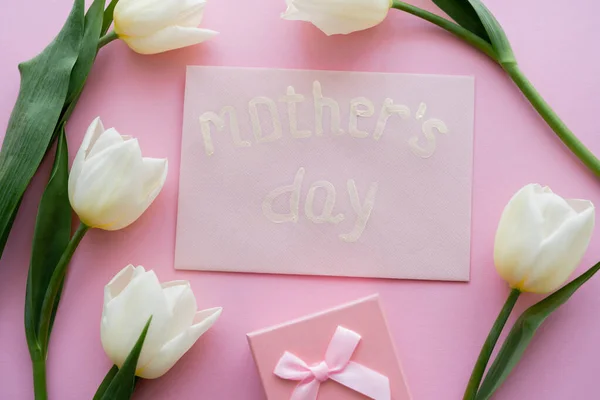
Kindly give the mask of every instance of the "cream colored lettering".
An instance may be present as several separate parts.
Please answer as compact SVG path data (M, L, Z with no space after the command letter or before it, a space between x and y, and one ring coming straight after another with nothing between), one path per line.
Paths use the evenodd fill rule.
M305 172L304 168L300 167L295 176L293 184L279 187L270 192L264 199L262 205L263 214L265 215L267 219L274 223L297 222L299 214L299 206L300 192ZM290 198L289 202L290 212L284 214L275 212L273 209L273 203L277 197L290 193Z
M424 117L427 110L427 108L426 103L422 102L420 103L415 116L415 119L419 120L423 118Z
M349 134L354 137L361 138L365 138L369 136L369 132L358 129L358 117L370 117L374 115L375 109L373 102L368 99L364 97L358 97L351 100L350 105L349 128ZM359 108L362 106L367 108Z
M307 218L313 222L319 224L327 222L336 224L344 220L344 214L338 214L333 217L333 210L336 200L336 191L334 186L331 182L322 180L323 181L317 181L312 184L308 192L305 204L305 213ZM315 215L314 210L314 201L316 190L322 187L326 192L326 197L322 213L319 215Z
M299 205L305 171L304 167L300 167L295 175L294 182L290 185L282 186L273 190L263 199L262 206L263 213L268 220L275 223L298 222L299 216ZM334 186L330 181L320 180L312 183L308 191L304 207L306 218L316 224L328 223L337 224L345 220L345 214L339 213L334 215L334 210L336 203L336 191ZM346 242L355 242L359 240L367 225L373 209L378 188L378 182L373 182L369 187L365 199L361 202L354 179L349 179L346 184L351 206L356 216L353 228L349 233L339 235L340 239ZM287 214L273 211L273 204L278 197L289 194L289 206L290 210ZM325 190L325 200L320 214L315 213L314 206L317 189Z
M368 222L375 203L375 197L377 192L378 186L377 182L371 183L364 201L361 206L361 204L357 188L354 180L350 179L347 182L347 188L352 207L356 214L356 219L352 231L346 234L341 234L340 237L344 242L355 242L359 240Z
M436 138L434 133L434 129L440 133L445 134L448 132L448 128L444 122L438 119L432 118L424 122L422 126L422 131L425 137L426 143L423 147L419 143L419 138L416 136L411 137L408 142L412 152L416 155L422 158L429 158L435 153L436 147Z
M213 112L206 112L201 115L199 119L201 127L201 130L206 154L209 156L214 154L214 145L212 141L210 125L211 121L214 124L218 131L222 131L225 126L225 118L226 114L229 114L229 126L234 145L238 147L250 147L251 143L242 139L240 135L239 125L235 108L231 106L226 106L221 109L220 115Z
M297 138L303 138L310 137L312 133L310 130L298 130L297 102L298 103L304 102L305 98L302 94L296 94L293 86L288 86L287 88L286 95L281 97L279 101L286 103L287 107L290 131L292 137Z
M320 81L316 80L313 83L313 94L315 114L315 132L316 136L320 136L324 133L323 124L323 111L324 107L328 107L330 111L331 130L334 135L341 135L345 132L341 128L341 121L339 105L336 100L327 97L323 97Z
M264 96L259 96L250 100L249 105L249 112L252 124L253 132L257 143L272 142L282 137L282 130L281 123L277 109L276 103L271 98ZM263 136L263 132L261 122L258 113L257 105L262 104L268 108L272 121L273 132L267 136Z
M374 140L379 140L383 134L388 120L391 115L396 114L400 116L404 120L409 118L411 114L410 110L407 106L403 105L395 105L392 99L386 98L381 109L380 113L373 136Z

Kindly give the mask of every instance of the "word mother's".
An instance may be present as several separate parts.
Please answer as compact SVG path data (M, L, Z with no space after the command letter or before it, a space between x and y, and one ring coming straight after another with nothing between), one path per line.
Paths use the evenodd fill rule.
M384 133L388 119L394 115L404 120L411 118L411 111L406 105L394 104L393 99L387 98L383 101L373 133L358 129L358 117L372 117L375 113L375 104L366 97L355 97L350 102L350 111L348 121L348 135L357 138L366 138L370 136L375 140L379 140ZM264 96L257 96L250 100L248 106L248 113L251 121L254 138L256 143L262 143L275 141L281 138L283 130L276 102L271 98ZM234 145L238 147L250 147L253 143L242 138L236 109L231 106L224 106L218 114L212 111L205 112L199 117L205 151L208 156L213 155L215 150L211 134L211 124L215 126L218 131L223 131L228 117L230 134ZM332 98L324 97L320 81L313 81L312 91L315 119L314 136L322 136L324 132L323 109L328 108L330 112L330 120L331 132L335 135L343 135L340 107L337 101ZM434 130L444 134L448 132L446 124L439 119L432 118L422 121L422 137L415 135L409 138L407 142L412 152L418 157L427 158L432 156L436 149L436 139ZM313 136L313 132L309 130L299 129L298 124L297 105L305 101L305 96L296 92L293 86L288 86L285 94L277 100L287 105L287 115L289 123L289 132L293 138L305 138ZM270 115L272 131L265 134L258 110L259 106L266 107ZM427 105L421 102L414 119L423 120Z

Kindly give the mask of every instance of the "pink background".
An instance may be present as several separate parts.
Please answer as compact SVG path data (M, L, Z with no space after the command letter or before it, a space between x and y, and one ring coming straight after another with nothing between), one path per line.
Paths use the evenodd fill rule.
M297 356L309 365L317 364L325 359L325 354L339 325L360 335L361 339L352 355L351 360L388 377L392 400L411 400L402 370L395 353L395 348L387 328L385 313L377 295L344 304L333 310L331 309L282 326L280 325L249 334L248 339L266 392L269 400L281 400L289 398L299 381L279 379L273 372L283 354L287 351ZM318 400L366 400L365 396L330 379L320 385Z
M155 269L161 279L190 279L201 307L224 306L222 318L164 378L140 383L136 399L260 400L264 397L245 337L245 333L379 291L414 400L459 399L481 345L507 294L507 287L494 270L492 262L493 237L500 212L510 196L525 183L540 182L567 196L587 198L600 204L599 182L565 149L503 73L483 55L431 25L392 9L386 22L374 29L346 37L328 38L307 24L282 21L277 17L284 8L284 0L238 1L214 1L207 6L204 26L221 31L221 35L201 46L149 58L132 53L121 43L114 43L102 51L68 129L72 149L79 145L86 126L99 113L107 125L138 137L146 155L169 157L172 166L166 186L152 208L132 228L118 232L93 232L85 238L74 259L54 329L48 363L50 397L63 400L91 398L110 364L101 347L99 333L103 285L129 261ZM185 64L475 75L476 97L472 263L471 283L419 282L347 278L295 277L217 273L176 272L173 267L179 159ZM486 2L505 28L524 71L575 132L596 154L600 154L598 128L593 122L598 112L600 58L595 52L600 25L595 22L600 6L593 0L579 0L574 8L543 0L490 0ZM546 322L496 399L558 400L567 398L588 399L598 396L597 372L600 353L600 277L596 277ZM46 176L46 167L25 197L0 267L0 399L31 399L31 374L23 327L24 291L36 205ZM51 40L67 16L71 0L2 1L0 20L0 131L5 127L20 86L16 64L35 55ZM598 231L578 273L600 258L600 235ZM527 294L517 304L518 312L538 298Z

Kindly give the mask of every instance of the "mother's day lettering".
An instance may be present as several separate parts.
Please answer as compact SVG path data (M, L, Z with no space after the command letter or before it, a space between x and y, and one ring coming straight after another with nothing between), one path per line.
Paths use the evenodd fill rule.
M358 139L371 138L377 142L383 136L390 118L398 118L402 121L407 120L412 116L410 107L400 104L395 104L393 99L385 98L379 108L378 115L373 121L372 132L359 128L359 117L364 119L374 117L376 112L375 104L368 97L357 97L350 99L347 123L342 128L342 114L339 103L334 99L323 95L322 85L318 80L314 80L312 86L312 104L314 112L314 126L312 130L300 129L298 107L307 100L303 94L297 93L293 86L288 86L285 94L277 99L286 106L288 125L287 129L292 138L299 139L324 136L326 123L325 112L329 113L329 132L334 136L348 135ZM262 206L264 216L273 223L299 222L301 192L305 170L301 166L296 174L293 184L274 189L264 198ZM255 143L266 143L275 141L283 137L284 130L277 104L272 98L265 96L255 96L248 103L248 117ZM236 108L232 106L224 106L218 114L212 111L204 112L199 118L205 153L210 157L215 151L212 135L215 127L220 133L228 125L232 142L235 147L252 147L252 141L245 139ZM336 201L336 189L332 183L324 179L313 183L307 191L304 206L304 214L307 220L317 224L328 223L337 224L346 219L346 215L334 212ZM344 242L356 242L364 232L373 209L378 186L375 182L370 185L363 201L359 197L354 179L348 179L346 188L354 216L354 227L350 232L342 233L338 236ZM423 119L428 108L421 102L413 118L421 123L421 132L408 138L407 143L414 155L421 158L430 158L436 152L436 138L435 131L444 134L448 132L446 124L438 118ZM273 211L273 202L284 195L289 197L289 211L284 214ZM319 213L314 210L314 198L319 189L325 194L325 203ZM261 121L261 116L268 116L266 121Z
M329 110L329 131L335 136L343 135L347 132L343 128L339 103L335 99L324 96L320 81L314 80L312 88L312 96L314 111L314 130L299 129L297 107L306 101L305 96L296 92L293 86L288 86L285 94L277 100L286 105L289 124L288 130L291 137L298 139L321 136L325 133L324 110ZM412 115L409 106L394 103L393 99L385 97L379 110L372 133L358 128L359 118L372 118L375 114L375 104L367 97L357 97L350 100L347 133L353 138L364 139L370 137L377 142L383 136L389 119L393 117L408 120ZM283 137L283 128L276 101L266 96L256 96L249 101L247 110L255 143L265 143L275 141ZM212 137L211 124L219 132L224 130L226 125L229 124L229 131L234 147L252 147L252 142L243 138L237 111L233 106L224 106L218 114L212 111L204 112L199 118L205 153L209 156L215 153ZM421 102L415 115L415 119L421 122L421 132L408 138L407 143L413 153L417 156L423 158L431 157L436 152L436 139L435 132L446 134L449 130L442 120L435 118L424 119L426 104ZM265 132L264 125L259 113L260 106L270 115L270 132Z
M291 185L281 186L269 192L263 201L262 210L267 219L275 223L298 222L299 218L301 192L305 173L305 168L299 168ZM334 213L336 202L336 189L330 181L321 180L312 183L306 195L304 210L306 218L316 224L328 223L337 224L345 220L346 215L339 213ZM346 242L356 242L361 236L367 224L373 209L378 186L377 182L371 183L363 201L359 197L358 191L354 179L347 179L347 191L354 214L354 226L350 232L339 234L340 239ZM273 203L278 197L289 195L289 212L285 213L273 211ZM314 208L314 199L318 189L325 190L325 201L322 210L318 214Z

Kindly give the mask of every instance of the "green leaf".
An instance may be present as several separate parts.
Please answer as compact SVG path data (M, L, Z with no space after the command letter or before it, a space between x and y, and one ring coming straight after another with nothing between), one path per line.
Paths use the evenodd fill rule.
M126 400L130 399L134 390L136 377L135 375L138 361L151 321L153 317L150 317L139 338L121 367L111 380L109 386L104 389L106 378L106 377L92 400ZM104 392L100 394L99 393L102 388Z
M112 0L109 4L104 13L104 15L101 33L102 36L106 35L113 21L114 15L114 9L117 4L119 0Z
M600 262L599 262L577 278L559 290L527 309L518 319L509 333L495 360L489 370L476 396L476 400L488 400L500 386L520 360L527 347L533 338L537 330L551 313L563 304L586 282L600 269Z
M60 259L70 240L72 213L68 195L68 150L64 127L62 125L58 139L55 159L48 183L41 198L38 210L32 246L32 252L27 283L26 296L25 321L26 334L30 351L38 351L42 349L38 334L41 308L50 279Z
M48 344L56 312L60 299L61 293L68 269L70 261L77 247L89 229L89 227L80 222L79 226L71 238L54 269L46 288L39 318L38 339L44 354L46 354Z
M84 23L84 33L78 57L71 74L66 105L69 106L72 102L76 102L79 96L82 91L97 54L98 44L102 28L104 11L105 0L95 0L86 13Z
M492 45L497 54L497 59L501 64L506 63L515 62L514 54L504 31L496 19L486 6L479 0L433 0L434 3L462 27L475 34Z
M110 385L112 381L118 372L119 370L117 366L113 364L113 367L109 370L98 389L93 399L94 400L101 399Z
M37 170L51 142L66 99L72 70L77 60L84 30L84 0L76 0L70 14L61 31L51 44L39 55L30 61L20 64L21 82L20 91L9 121L0 156L0 239L0 257L4 248L21 199L31 179Z
M498 58L500 64L515 62L514 54L504 31L497 20L485 5L479 0L468 0L468 1L477 14L487 33L491 44L496 51Z
M433 2L457 23L464 28L468 30L481 38L491 44L491 42L487 32L478 14L468 0L433 0Z

